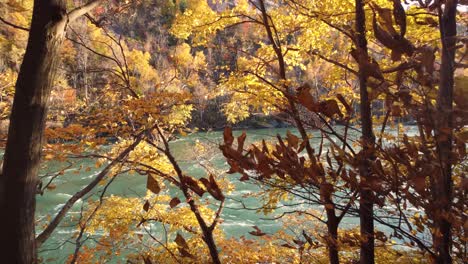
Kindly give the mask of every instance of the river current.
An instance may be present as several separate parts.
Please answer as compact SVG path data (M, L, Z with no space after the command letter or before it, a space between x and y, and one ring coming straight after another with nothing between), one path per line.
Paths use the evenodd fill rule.
M237 200L242 200L247 207L255 208L260 205L259 201L252 197L245 198L245 195L258 191L258 187L252 184L238 181L239 175L233 175L228 177L236 188L228 197L222 216L223 221L219 226L227 235L236 237L249 236L248 232L253 230L251 226L257 226L266 233L272 233L280 228L280 222L267 218L273 218L275 214L266 216L262 213L258 213L254 210L245 210ZM55 188L37 196L36 219L45 222L47 217L54 216L58 211L71 196L89 183L102 168L94 168L95 160L87 159L77 160L73 168L66 169L64 174L54 180ZM209 158L209 162L219 169L224 171L228 169L227 163L217 147L222 141L222 131L195 133L178 139L171 143L171 149L186 174L198 177L204 176L206 172L194 157L195 145L197 141L212 147L212 154ZM65 263L67 258L73 251L75 247L72 237L77 229L69 218L79 214L83 201L81 200L76 203L67 217L43 246L39 250L39 254L46 263ZM146 192L146 176L134 174L122 174L117 177L107 190L106 195L115 195L127 197L143 197ZM247 131L247 144L263 140L274 140L277 134L285 136L288 129L259 129ZM67 164L56 162L48 162L43 173L63 168ZM350 217L345 220L341 227L350 227L358 224L358 219ZM320 144L319 132L311 131L312 137L311 142L314 147ZM91 170L76 170L81 165L84 169L90 166ZM235 131L234 136L240 135L241 131ZM359 133L351 131L351 136L355 136ZM41 231L41 226L38 226L36 232ZM298 133L292 130L293 135ZM277 214L282 212L278 209Z

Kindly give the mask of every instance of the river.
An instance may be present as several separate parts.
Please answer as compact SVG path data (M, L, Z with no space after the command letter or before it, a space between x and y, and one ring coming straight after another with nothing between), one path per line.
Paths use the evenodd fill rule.
M219 227L229 236L249 236L248 232L253 230L251 226L257 226L263 231L269 233L274 232L280 228L280 222L266 219L275 215L266 216L253 210L245 210L235 209L243 206L234 200L242 200L248 207L258 207L259 201L254 198L243 198L243 195L258 191L258 187L252 184L238 181L239 175L231 175L230 180L235 184L236 188L228 197L222 216L223 221ZM42 195L37 195L36 219L45 223L47 216L54 216L67 200L76 192L86 185L101 170L94 167L95 160L87 159L76 160L73 168L67 169L64 174L57 178L54 182L56 189L48 190ZM181 165L185 173L197 177L205 176L205 171L194 158L194 145L197 140L213 147L213 154L209 161L221 170L227 170L228 166L220 151L215 150L222 141L222 131L195 133L178 139L171 143L171 150ZM40 256L49 263L64 263L69 254L73 252L75 246L72 242L71 238L76 229L71 223L70 216L79 214L83 201L78 201L62 224L39 250ZM117 177L107 191L107 195L116 195L128 197L144 196L146 191L146 176L134 174L122 174ZM278 134L284 136L288 129L269 129L247 130L247 143L256 141L273 139ZM46 168L42 173L59 170L67 164L59 162L48 162ZM358 219L352 218L347 218L341 227L350 227L358 224ZM319 132L311 131L312 137L311 142L313 146L317 146L320 142ZM80 166L93 168L89 171L75 169ZM235 131L234 136L239 135L242 131ZM357 136L357 132L351 132L351 136ZM42 229L39 225L37 232Z

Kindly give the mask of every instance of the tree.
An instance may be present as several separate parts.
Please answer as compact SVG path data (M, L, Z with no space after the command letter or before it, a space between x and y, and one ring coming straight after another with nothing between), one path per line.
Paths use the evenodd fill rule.
M435 230L433 237L437 257L436 263L452 263L452 259L451 254L453 241L452 234L452 221L445 215L450 215L453 201L453 177L452 172L454 161L452 155L454 126L453 125L453 108L454 80L457 27L456 21L457 5L457 0L445 1L444 7L438 6L440 38L442 45L439 88L437 99L437 109L440 114L436 130L437 146L440 162L440 172L435 176L432 187L434 195L432 199L441 201L436 203L436 207L442 209L435 215Z
M18 92L10 136L8 148L10 177L20 160L12 149L25 135L16 131L31 128L29 145L34 147L35 160L25 165L28 195L18 196L31 198L30 192L46 196L60 191L61 176L70 177L68 170L93 178L68 199L61 208L46 209L55 214L38 217L35 227L43 230L36 238L36 246L45 248L60 240L73 239L73 250L68 259L71 263L103 262L124 256L130 262L196 263L234 261L240 262L357 263L429 262L446 263L463 259L466 254L466 151L467 129L465 76L453 78L455 68L464 66L466 47L456 33L456 1L422 1L405 7L400 0L291 1L238 0L235 5L201 0L173 2L139 0L135 9L126 1L115 9L116 16L108 17L113 6L103 7L61 30L69 32L61 61L51 62L46 74L53 73L58 62L60 84L52 88L51 100L65 93L59 87L70 87L76 96L66 104L38 99L42 122L31 122L39 114L29 115L30 127L17 120L34 110ZM171 141L187 133L194 107L214 97L223 104L225 116L233 123L258 114L287 121L293 128L285 134L258 142L248 141L255 138L226 129L221 149L232 173L238 173L240 180L255 185L260 189L247 195L258 199L255 208L248 208L249 201L227 196L235 188L218 168L209 162L218 146L202 156L206 148L197 141L182 158L198 161L205 173L185 169L176 148L171 150ZM15 61L22 56L28 13L14 0L0 4L0 22L9 26L0 30L0 51L6 54L0 62L0 88L9 87L0 91L0 119L9 112L16 71ZM253 226L252 238L224 238L221 223L225 199L229 210L250 210L272 215L282 225L278 233ZM146 195L135 193L138 197L115 197L108 188L120 174L146 180ZM0 206L9 210L23 208L22 200L12 196L6 184L16 183L12 190L21 192L14 177L0 178ZM30 164L38 164L41 138L48 141L41 155L48 161L59 162L62 168L35 178ZM46 111L53 121L69 116L64 127L49 127L44 134L39 134ZM76 232L69 236L50 237L64 223L76 226ZM30 89L50 88L50 84L26 86L24 72L17 87L37 97ZM361 224L347 229L346 217L361 218ZM93 166L84 165L93 158L102 170L93 175ZM3 11L4 4L18 11L13 15ZM76 83L79 78L86 79L82 93ZM80 56L87 57L82 66L75 63ZM16 228L11 221L2 219L0 223ZM398 250L394 243L405 245L408 249ZM389 227L392 231L381 232L380 225ZM232 208L232 201L241 204L242 208ZM170 25L173 36L164 36ZM81 211L76 215L76 204L81 204ZM51 47L61 46L57 38ZM22 215L23 211L8 216Z
M362 150L361 151L362 155L359 160L360 164L359 169L361 178L360 189L359 214L360 220L361 240L362 238L360 257L360 263L365 264L374 264L374 215L373 208L374 204L371 183L372 171L371 173L369 160L374 159L373 151L375 142L373 131L371 105L367 88L367 80L369 72L365 67L370 60L369 58L367 44L365 22L364 2L361 0L355 0L355 12L356 20L355 24L356 30L356 54L359 69L358 74L359 88L360 98L359 102L360 106L360 116L362 136L361 141Z
M87 13L99 4L100 0L94 0L67 13L66 8L66 2L61 0L54 0L42 1L38 0L34 2L33 14L28 43L16 84L7 142L4 157L3 172L0 179L0 210L3 216L0 221L1 242L2 246L1 253L3 260L10 263L33 263L37 262L35 242L35 198L38 182L37 177L41 156L41 152L48 102L56 69L57 56L64 37L68 23Z
M388 1L372 1L364 8L364 1L343 1L338 5L332 2L308 1L268 2L258 1L239 2L238 6L220 11L217 19L211 18L212 14L204 16L197 12L188 12L177 17L176 27L181 38L188 34L198 41L192 45L205 44L208 35L217 30L238 25L250 24L255 36L244 35L237 47L226 46L239 50L242 55L237 62L237 70L229 73L221 82L219 89L231 96L231 100L224 108L231 122L244 119L254 111L288 114L306 144L308 138L300 123L311 123L307 118L295 113L294 104L298 102L312 112L326 125L331 120L344 121L326 114L326 101L318 102L318 98L328 96L328 101L343 102L337 95L344 87L358 85L359 97L352 88L346 91L346 100L358 99L360 110L351 122L351 127L360 125L361 139L357 142L361 150L356 155L351 148L343 147L344 155L335 156L349 168L356 168L360 175L358 179L345 176L342 180L360 193L361 243L361 263L372 263L374 258L374 221L392 228L396 237L410 240L439 261L451 248L451 240L463 241L460 228L463 224L461 180L464 160L466 156L463 133L466 120L463 116L462 100L458 99L457 107L452 109L453 69L461 63L454 62L456 50L464 45L456 45L456 2L419 1L420 7L412 6L405 9L400 0ZM290 143L282 145L279 137L279 146L273 153L279 155L273 158L268 156L270 148L258 146L241 155L222 145L225 156L231 161L231 171L255 170L261 173L260 184L270 184L264 179L272 176L272 170L281 177L292 173L278 172L276 163L284 162L283 151ZM331 89L315 93L317 98L311 96L299 73L306 67L305 61L313 56L332 64L334 69L325 79L331 83ZM436 33L440 29L443 46L442 65L449 65L439 70L435 68L438 46ZM406 129L401 123L406 120L415 120L419 131L418 135L401 134ZM328 30L345 37L349 42L334 42L330 45ZM422 239L425 224L432 232L433 238L430 242ZM409 213L408 204L424 210L425 216ZM396 126L399 134L397 138L386 130L387 126ZM454 246L457 255L464 251L458 241ZM332 78L343 71L342 82ZM349 61L346 50L350 50L354 61ZM442 21L439 26L433 16L440 16ZM341 115L330 106L328 113ZM383 205L391 205L392 210L382 210ZM197 18L195 26L186 25ZM357 78L348 82L348 74ZM327 131L319 128L325 139ZM295 157L294 151L285 156ZM456 228L456 236L449 234ZM374 110L379 103L383 108ZM419 159L419 153L424 153L424 157ZM338 109L348 107L337 105ZM452 169L458 173L451 175ZM380 136L375 140L374 133Z

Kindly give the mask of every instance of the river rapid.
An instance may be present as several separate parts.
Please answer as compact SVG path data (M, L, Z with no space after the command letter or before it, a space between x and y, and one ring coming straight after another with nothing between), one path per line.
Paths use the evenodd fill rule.
M254 210L244 210L238 200L242 200L247 207L257 208L261 203L254 197L244 197L248 194L256 192L260 189L254 184L239 181L239 175L232 175L228 177L236 187L234 191L227 196L226 207L222 214L223 221L219 227L225 232L228 237L232 236L236 237L249 236L248 232L253 230L251 226L257 226L266 233L273 233L281 227L280 221L270 219L284 211L280 209L274 214L266 216L262 213L258 213ZM71 196L89 183L102 168L95 168L95 160L89 159L75 160L74 168L66 169L64 174L54 180L55 188L37 196L36 217L39 223L46 223L49 217L54 216ZM195 146L197 141L212 147L212 154L209 158L209 162L222 171L226 171L228 166L217 146L222 143L222 132L216 131L192 134L178 139L170 144L171 150L186 174L198 177L205 176L206 172L196 159ZM67 217L43 246L38 251L44 262L51 263L65 263L67 258L73 251L75 247L73 235L77 230L71 219L79 215L81 208L86 203L81 200L76 203ZM143 197L146 192L146 176L134 174L120 174L106 191L106 195L115 195L127 197ZM274 140L277 134L285 136L288 129L282 128L280 129L266 129L248 130L246 144L263 140ZM66 163L51 161L46 164L42 174L52 171L56 171L66 166ZM355 226L360 220L356 218L350 217L345 219L341 227L345 228ZM320 136L318 131L310 131L312 145L316 147L320 142ZM351 137L357 137L358 132L350 131ZM43 227L39 225L35 232L39 233ZM85 169L90 166L91 170L75 169L81 166ZM240 135L241 131L234 131L234 136ZM305 209L308 205L300 205L301 209ZM298 134L293 129L292 134ZM47 177L42 180L46 183Z

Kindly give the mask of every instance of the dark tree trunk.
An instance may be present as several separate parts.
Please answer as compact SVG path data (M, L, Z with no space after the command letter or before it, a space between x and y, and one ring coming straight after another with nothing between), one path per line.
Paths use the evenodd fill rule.
M360 108L362 132L362 145L360 171L360 202L359 206L360 222L360 233L362 241L360 251L360 263L365 264L374 264L374 232L373 209L373 197L372 192L368 183L371 176L369 160L373 158L374 137L372 129L372 115L370 101L367 89L367 74L364 70L363 65L359 63L359 78L360 100ZM356 43L358 50L368 56L367 42L365 34L365 16L363 0L356 0L355 4L356 6Z
M436 131L438 151L440 163L440 173L436 176L433 187L435 196L436 207L441 209L435 213L434 225L435 223L435 230L441 231L433 233L434 248L437 255L436 263L452 263L451 252L452 239L451 228L451 223L443 216L450 213L452 202L452 189L453 185L452 178L452 164L450 156L452 149L452 132L453 128L452 121L454 76L455 64L455 50L457 30L456 27L456 12L457 0L447 0L442 12L439 8L440 30L442 45L442 58L440 74L439 91L437 101L437 108L439 115Z
M37 186L37 178L40 162L44 128L48 102L54 76L58 50L62 41L66 20L62 18L66 15L64 2L59 0L35 0L33 14L29 38L26 51L16 83L14 101L10 118L10 123L7 143L4 156L3 174L0 179L0 211L2 215L0 219L0 254L2 263L19 263L30 264L36 262L35 233L34 219L35 207L35 197Z
M97 6L101 0L92 0L84 5L73 10L67 14L66 9L66 0L35 0L29 38L26 50L15 87L15 95L10 120L7 143L4 156L3 174L0 174L0 211L2 215L0 223L0 256L2 263L28 264L37 262L35 239L35 197L38 181L37 177L39 169L44 130L49 98L56 70L57 55L65 34L67 24Z
M337 217L335 213L335 209L326 209L327 217L328 241L327 241L329 260L330 264L338 264L340 263L339 259L338 240L338 226L339 222ZM328 203L328 205L333 205L332 203Z

